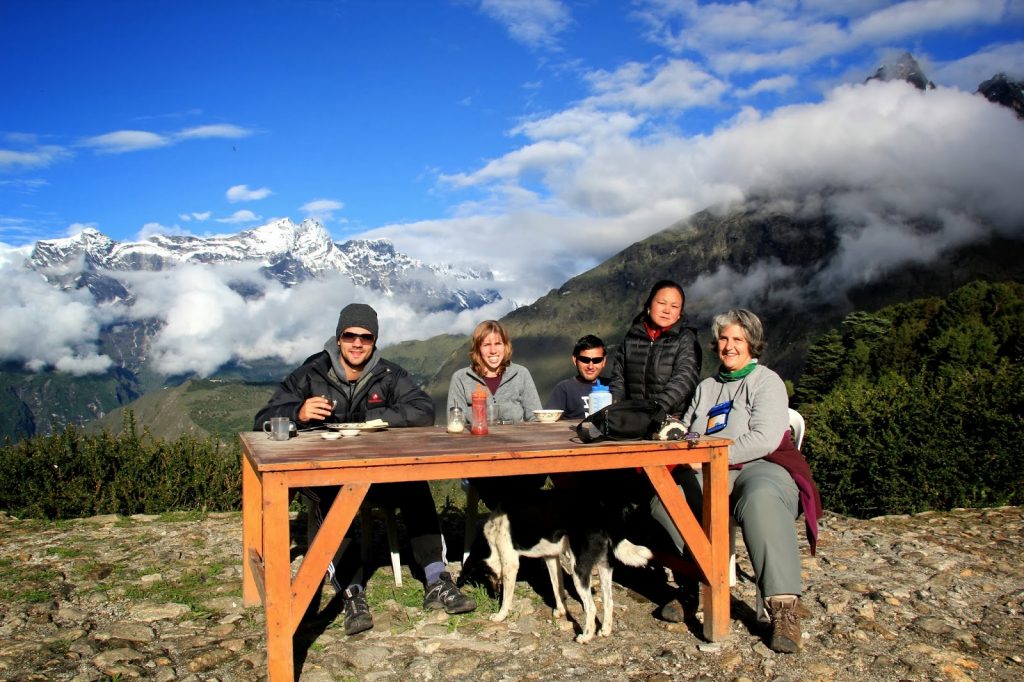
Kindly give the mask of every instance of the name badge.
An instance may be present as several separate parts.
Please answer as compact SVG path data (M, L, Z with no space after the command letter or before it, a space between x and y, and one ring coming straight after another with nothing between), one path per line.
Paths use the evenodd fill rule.
M726 428L728 421L728 416L734 402L730 400L716 405L709 410L707 426L705 434L714 434Z

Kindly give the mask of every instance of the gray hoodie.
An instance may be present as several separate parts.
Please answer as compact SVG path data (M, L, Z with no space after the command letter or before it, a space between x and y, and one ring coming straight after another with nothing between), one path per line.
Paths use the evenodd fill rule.
M497 392L492 396L488 390L490 412L494 421L507 420L513 423L536 420L533 411L543 408L530 372L523 366L512 363L504 370ZM463 408L468 422L471 418L472 394L478 385L483 385L486 391L485 380L468 367L456 371L451 378L447 401L447 409L457 405Z

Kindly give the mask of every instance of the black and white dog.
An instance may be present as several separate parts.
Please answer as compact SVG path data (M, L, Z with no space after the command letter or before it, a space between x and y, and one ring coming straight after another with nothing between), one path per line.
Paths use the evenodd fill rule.
M493 575L496 588L500 587L501 609L490 618L496 622L504 621L510 612L521 557L543 558L549 573L555 600L554 618L566 617L564 580L560 568L570 575L584 609L584 619L576 642L589 642L595 636L597 608L591 589L591 572L597 567L602 591L603 614L599 636L611 634L613 617L612 576L612 557L629 566L642 567L653 557L650 549L633 543L621 536L621 519L602 505L583 501L580 495L568 495L549 489L530 496L528 500L498 506L486 521L483 532L491 553L484 563Z

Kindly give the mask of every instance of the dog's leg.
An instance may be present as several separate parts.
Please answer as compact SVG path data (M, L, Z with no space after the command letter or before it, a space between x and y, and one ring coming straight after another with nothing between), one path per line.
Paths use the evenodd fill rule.
M603 615L599 636L605 637L611 634L613 623L613 611L612 578L613 568L605 561L598 562L598 571L602 591Z
M484 533L490 546L491 552L492 568L495 562L499 568L496 572L501 588L501 605L499 611L489 618L495 622L500 622L507 618L513 600L519 565L519 556L514 547L507 515L498 512L493 514L485 525Z
M574 571L572 575L574 585L584 608L584 616L581 624L582 632L575 638L578 643L585 643L591 640L594 636L596 625L596 605L591 588L591 567L587 566L584 575L580 576L580 570Z
M555 604L552 614L554 618L559 619L565 617L566 613L565 601L566 595L562 573L557 556L545 556L544 560L550 577Z
M519 555L513 552L510 555L502 557L501 595L501 604L499 612L491 616L491 620L495 622L500 622L507 618L513 601L519 565Z

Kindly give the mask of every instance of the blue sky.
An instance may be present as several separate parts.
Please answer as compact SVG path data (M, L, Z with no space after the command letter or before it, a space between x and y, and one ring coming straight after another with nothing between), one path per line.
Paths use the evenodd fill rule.
M338 0L152 1L4 0L0 5L0 89L5 94L0 123L0 238L9 245L59 236L87 223L116 239L133 239L153 231L230 232L281 217L322 216L338 240L379 227L460 214L467 206L495 200L493 183L468 185L451 182L529 144L520 126L590 104L642 120L630 136L706 134L746 106L765 112L785 104L820 100L823 90L842 81L862 81L891 50L912 50L935 81L949 71L945 85L971 89L994 70L1024 68L1022 3L997 0L836 1L735 3L621 2L535 0L360 2ZM517 179L541 198L557 195L540 171ZM975 70L955 68L970 58L980 62Z
M486 265L509 301L528 302L632 243L708 206L733 201L783 182L825 178L838 184L888 178L894 166L920 168L921 178L901 199L931 206L953 184L974 198L991 192L1009 224L1020 218L1019 192L1000 189L1007 173L1020 177L1020 132L1007 112L996 113L972 94L980 82L1001 70L1024 79L1024 0L774 0L746 2L551 0L216 0L0 0L0 265L36 241L72 235L89 225L118 240L136 240L155 233L224 234L262 225L276 218L319 218L338 242L355 237L389 237L399 250L427 261ZM939 88L925 94L862 83L880 63L907 50ZM873 261L874 241L858 233L837 277ZM903 239L892 264L917 247Z

